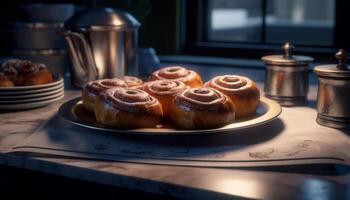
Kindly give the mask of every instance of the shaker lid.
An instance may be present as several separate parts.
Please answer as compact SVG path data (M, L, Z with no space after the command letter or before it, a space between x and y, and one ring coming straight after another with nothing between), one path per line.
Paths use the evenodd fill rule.
M348 65L347 64L347 60L349 57L348 53L345 50L341 49L335 54L335 58L338 60L338 64L323 65L317 66L314 69L314 71L317 75L322 76L330 77L343 78L350 78L350 69Z
M66 26L71 27L86 27L103 26L124 27L126 28L131 27L139 27L140 23L130 14L126 12L116 9L105 7L100 7L98 8L86 9L82 11L81 11L76 14L66 22Z
M272 65L284 65L288 66L299 65L307 65L314 60L312 57L297 55L292 55L292 51L294 50L294 46L289 42L286 42L282 47L283 51L284 49L284 54L282 55L273 55L265 56L261 58L264 63Z

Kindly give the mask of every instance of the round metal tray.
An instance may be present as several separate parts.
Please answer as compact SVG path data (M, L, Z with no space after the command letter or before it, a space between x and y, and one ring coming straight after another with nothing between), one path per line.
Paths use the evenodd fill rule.
M111 126L107 126L97 122L94 116L94 114L88 111L83 107L82 102L79 97L68 101L61 105L59 109L59 113L61 117L70 122L79 126L80 126L97 130L104 131L112 132L118 134L133 134L156 135L165 135L188 134L193 134L216 133L233 132L239 130L260 125L269 122L274 119L280 114L282 110L280 105L274 101L262 97L255 116L250 118L239 120L227 125L223 126L219 128L209 129L187 130L180 129L176 129L170 122L165 122L154 128L123 129Z

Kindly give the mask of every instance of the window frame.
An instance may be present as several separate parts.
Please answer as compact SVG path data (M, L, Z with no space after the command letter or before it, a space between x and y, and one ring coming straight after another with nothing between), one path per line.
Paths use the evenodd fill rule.
M206 10L208 7L208 0L190 0L188 1L184 0L182 3L181 33L180 40L181 53L193 55L216 56L236 58L258 59L264 55L273 54L281 54L281 45L235 42L220 42L204 41L207 37L207 29L209 14L208 16ZM298 45L295 52L297 54L302 54L312 56L318 61L328 61L334 59L334 54L337 49L341 48L349 50L350 44L350 29L346 29L347 23L347 11L350 6L350 2L345 0L336 0L335 11L334 43L333 47L327 47L305 46ZM266 0L263 0L263 6L265 6ZM265 23L263 19L263 30ZM264 10L263 15L266 13Z

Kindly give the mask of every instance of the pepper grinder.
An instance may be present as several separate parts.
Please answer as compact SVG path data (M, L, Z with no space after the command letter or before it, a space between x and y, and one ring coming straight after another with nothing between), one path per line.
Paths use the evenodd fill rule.
M338 64L328 65L322 65L315 67L314 71L318 76L319 81L319 85L317 99L317 107L318 115L316 121L320 124L328 127L344 129L350 129L350 70L347 64L348 55L346 51L341 48L335 55L336 59L338 60Z
M294 47L291 43L287 42L282 46L284 51L284 55L273 55L265 56L261 58L264 63L266 67L264 91L265 92L265 96L278 102L283 106L294 106L301 105L305 103L307 99L308 89L308 69L309 64L314 60L312 57L297 55L292 55Z

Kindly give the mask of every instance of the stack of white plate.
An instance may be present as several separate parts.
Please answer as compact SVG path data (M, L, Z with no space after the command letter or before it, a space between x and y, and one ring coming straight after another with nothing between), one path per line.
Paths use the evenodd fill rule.
M0 87L0 110L18 110L34 108L43 106L47 105L64 97L64 83L62 78L61 78L53 82L47 84L28 86L4 87Z

